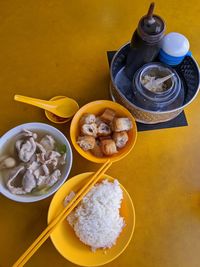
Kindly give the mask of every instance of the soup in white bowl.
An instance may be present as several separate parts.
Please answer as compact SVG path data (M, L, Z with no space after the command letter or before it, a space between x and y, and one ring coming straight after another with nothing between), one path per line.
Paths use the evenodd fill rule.
M13 200L21 202L34 202L46 198L55 192L64 182L67 178L71 169L72 161L72 153L70 145L66 137L57 129L49 125L41 123L28 123L17 126L3 135L0 140L0 189L2 194Z

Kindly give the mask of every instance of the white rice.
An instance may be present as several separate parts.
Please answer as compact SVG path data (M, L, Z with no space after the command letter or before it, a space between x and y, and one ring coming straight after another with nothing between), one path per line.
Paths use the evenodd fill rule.
M68 222L73 227L76 234L82 242L91 247L93 251L99 248L111 248L115 244L117 239L125 224L124 219L120 215L119 211L121 203L123 197L123 193L118 181L115 179L113 183L103 179L103 182L95 185L90 191L83 199L79 205L67 218Z

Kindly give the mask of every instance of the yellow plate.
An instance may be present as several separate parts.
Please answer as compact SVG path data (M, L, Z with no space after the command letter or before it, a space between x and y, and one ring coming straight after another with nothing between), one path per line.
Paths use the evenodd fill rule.
M133 204L131 199L128 193L122 185L120 185L123 191L123 199L121 208L120 213L124 217L126 225L123 229L115 245L111 249L107 249L106 252L104 250L100 249L95 252L91 251L90 247L82 243L75 234L73 228L68 224L67 219L58 225L51 235L51 239L54 245L58 251L63 257L72 262L78 265L85 266L99 266L107 263L113 260L121 254L125 249L128 245L131 240L133 233L135 225L135 212ZM77 192L86 182L93 173L91 172L80 174L72 178L65 183L54 196L50 205L48 213L48 224L63 208L63 202L66 196L72 191ZM108 179L109 181L113 181L113 178L105 174L102 179Z
M72 143L75 148L82 156L91 161L98 163L102 163L106 162L109 158L113 161L117 161L121 159L127 155L131 151L135 144L137 136L137 127L135 121L135 120L130 112L125 108L119 104L111 101L105 100L99 100L97 101L91 102L81 107L77 112L73 118L71 123L70 130L70 135ZM108 108L113 109L116 113L117 116L122 117L128 117L132 120L133 127L128 133L129 139L125 147L121 149L117 153L112 156L108 157L105 156L101 158L93 155L89 151L85 151L77 144L77 140L80 133L79 121L84 114L87 113L91 113L97 115L97 116L103 113L106 108Z

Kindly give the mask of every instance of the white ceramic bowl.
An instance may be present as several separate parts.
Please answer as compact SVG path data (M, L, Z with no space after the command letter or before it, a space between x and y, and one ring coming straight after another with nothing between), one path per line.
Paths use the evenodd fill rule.
M51 187L48 192L42 195L33 195L29 194L25 195L17 195L13 194L8 190L4 181L0 173L0 190L1 194L2 194L8 198L19 202L33 202L38 201L44 199L48 197L57 191L66 180L68 177L71 169L73 157L71 147L66 137L57 129L47 124L34 122L32 123L28 123L20 125L14 128L13 128L4 134L0 139L0 151L1 153L3 146L16 135L20 133L23 129L34 130L40 130L49 133L60 143L66 145L67 150L66 163L63 169L62 175L58 182Z

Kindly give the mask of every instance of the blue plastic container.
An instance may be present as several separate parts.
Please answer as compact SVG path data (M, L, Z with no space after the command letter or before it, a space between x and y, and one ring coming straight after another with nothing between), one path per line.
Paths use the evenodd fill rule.
M175 66L180 64L186 56L191 56L191 51L189 51L189 42L187 38L183 35L179 33L172 32L164 36L163 40L162 41L161 48L159 54L159 59L161 62L171 66Z

